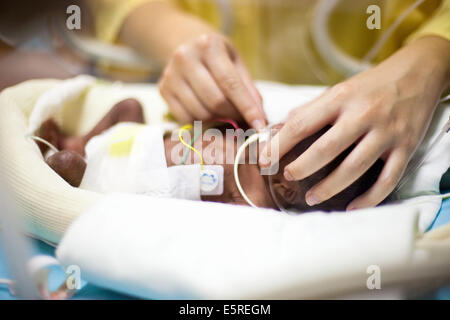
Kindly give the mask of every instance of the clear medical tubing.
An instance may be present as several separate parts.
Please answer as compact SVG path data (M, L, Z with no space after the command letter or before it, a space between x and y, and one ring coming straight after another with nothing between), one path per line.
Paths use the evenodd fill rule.
M317 6L312 28L311 32L312 38L322 58L330 64L335 69L347 77L363 71L371 67L370 61L375 57L392 34L414 9L420 5L426 0L417 0L400 15L388 29L387 29L366 54L363 59L359 60L346 53L337 46L329 36L328 25L331 13L338 4L340 0L321 0Z
M400 190L409 179L422 164L427 160L429 155L430 155L432 150L437 146L442 139L450 130L450 116L449 119L439 134L424 153L422 156L412 161L408 167L404 175L401 179L394 191Z
M258 141L267 141L272 137L272 133L271 126L267 126L265 130L260 133L254 134L247 139L241 146L238 150L235 158L234 167L234 177L236 185L240 193L247 203L251 206L256 208L257 207L249 198L245 192L240 182L238 169L239 165L239 161L245 150L249 145ZM277 198L273 188L272 175L273 174L269 174L268 177L270 193L274 202L281 212L293 214L294 212L287 211Z
M409 15L413 11L426 0L418 0L414 3L403 12L388 29L389 30L385 31L363 58L362 61L363 63L367 63L373 60L382 48L388 39L390 38L392 34L399 26Z
M247 195L243 189L239 179L238 169L239 165L239 161L246 148L251 144L255 142L260 138L260 134L256 132L256 134L251 135L241 146L238 150L235 158L234 167L234 177L236 185L240 193L247 203L252 207L257 208L257 206L249 199Z
M259 133L256 133L250 136L239 148L236 155L234 165L234 177L236 185L240 193L247 203L251 206L256 208L257 207L249 198L245 192L240 182L238 169L239 165L239 161L241 157L245 152L245 149L253 143L257 142L259 139L259 142L264 142L268 141L271 137L272 131L272 125L268 125L264 130ZM272 199L275 203L280 209L282 211L287 212L279 207L277 199ZM271 175L269 175L269 186L271 182ZM272 198L274 193L271 192Z
M411 162L406 170L405 174L403 176L394 191L395 192L401 189L404 185L420 166L426 161L432 150L436 147L446 134L450 132L450 116L448 120L444 126L439 134L424 153L421 157L419 157ZM442 103L450 99L450 94L439 101Z
M47 141L37 136L31 135L26 135L26 137L36 141L40 142L44 144L48 147L54 152L59 152L59 150L53 145Z

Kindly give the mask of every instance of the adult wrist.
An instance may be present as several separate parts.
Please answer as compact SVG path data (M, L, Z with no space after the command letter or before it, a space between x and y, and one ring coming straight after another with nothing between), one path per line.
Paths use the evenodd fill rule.
M450 41L444 38L439 36L429 35L418 39L415 44L420 45L427 55L424 58L420 57L421 61L418 61L418 63L423 63L425 67L437 73L440 79L439 83L441 84L441 92L450 87Z

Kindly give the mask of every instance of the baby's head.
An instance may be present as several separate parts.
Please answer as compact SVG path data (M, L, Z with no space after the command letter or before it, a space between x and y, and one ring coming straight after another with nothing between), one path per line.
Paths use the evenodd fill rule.
M327 165L310 176L300 181L288 181L283 177L284 167L301 155L315 141L329 129L324 129L302 141L298 144L280 160L278 173L270 177L261 175L261 169L257 164L257 156L260 150L253 148L247 148L244 163L239 165L239 180L247 195L256 206L266 208L278 208L270 193L269 180L271 180L274 197L285 209L302 212L316 210L330 211L335 210L345 210L350 201L366 191L376 180L384 164L379 160L361 177L346 189L330 199L318 205L310 207L306 204L305 197L306 192L334 170L352 150L353 145ZM222 165L224 169L224 189L223 194L215 196L202 196L202 200L234 204L248 205L240 193L234 179L234 161L238 147L238 141L242 142L242 138L237 140L235 135L227 135L223 126L219 134L205 140L205 135L193 144L195 148L201 147L205 163ZM72 150L64 150L47 159L47 163L62 177L74 187L78 187L81 182L86 166L83 157ZM179 140L168 137L164 138L167 166L181 165L172 159L173 154L181 150L181 154L186 150ZM194 152L190 152L187 163L199 163L200 159L196 157ZM255 152L251 163L249 150ZM215 143L212 148L211 143Z
M383 166L382 160L378 160L365 174L348 187L330 199L315 206L309 206L305 200L305 195L308 190L327 176L338 166L351 151L354 146L350 147L327 165L310 176L300 181L288 181L283 177L284 167L290 163L308 149L310 145L326 132L330 128L327 127L300 142L280 160L278 173L271 177L274 195L282 206L289 210L302 212L318 210L328 211L337 210L345 210L347 206L352 200L366 191L374 184ZM239 176L240 182L247 195L257 207L261 207L278 209L270 193L268 176L261 175L261 170L257 164L249 164L249 153L247 148L245 163L239 165ZM233 163L223 163L223 155L231 149L234 156L237 151L237 140L230 136L222 135L223 154L216 153L209 159L204 160L209 164L221 164L224 168L224 193L219 196L204 196L201 200L226 203L248 205L239 191L234 180ZM207 148L211 141L202 141L202 149Z
M327 127L302 141L298 144L280 160L278 173L271 177L273 189L275 195L282 206L289 210L302 212L319 210L328 211L332 211L336 210L340 211L345 210L348 204L354 199L369 189L376 181L384 164L382 160L377 160L367 172L345 189L328 200L314 206L309 206L305 200L305 195L307 191L326 177L339 166L346 157L353 149L354 145L351 146L343 152L331 162L324 167L305 179L298 181L288 181L283 177L284 168L304 152L331 127Z

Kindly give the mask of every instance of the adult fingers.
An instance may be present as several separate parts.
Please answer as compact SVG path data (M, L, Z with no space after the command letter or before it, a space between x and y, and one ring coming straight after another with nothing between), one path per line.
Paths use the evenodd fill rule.
M224 94L234 105L248 124L255 128L257 130L262 130L264 121L260 112L260 108L245 84L235 65L231 60L229 55L223 42L219 42L214 45L211 45L208 49L205 57L205 61L208 68Z
M193 90L204 106L208 109L210 113L224 117L227 117L235 119L239 118L239 113L226 97L219 87L207 68L197 60L184 66L184 75L185 80Z
M241 58L237 55L234 61L238 72L243 80L248 89L252 95L255 101L257 101L257 105L262 118L264 121L263 125L265 126L267 123L266 116L263 107L263 100L262 96L259 91L256 87L252 78L247 68Z
M190 123L194 120L194 117L182 106L177 97L172 94L165 94L164 97L168 105L169 109L172 114L179 122L183 124Z
M350 146L360 137L365 133L367 127L354 125L350 120L343 120L339 121L317 140L302 154L295 160L285 167L285 177L292 177L291 180L301 180L309 176L329 163Z
M402 176L409 158L408 153L402 149L395 149L388 157L383 169L374 185L368 190L366 192L355 199L347 206L347 210L351 210L375 206L385 199L393 190Z
M202 120L206 120L212 118L212 115L198 98L191 88L183 79L177 78L174 82L174 88L177 88L173 95L176 96L182 107L188 111L195 119Z
M349 186L364 174L377 160L383 153L387 147L387 143L380 143L380 136L374 132L370 132L367 136L364 137L354 149L334 171L321 181L310 189L305 195L306 201L310 206L315 205L327 200L334 196Z
M331 122L337 117L337 107L327 95L323 95L307 105L298 108L298 111L294 112L281 129L271 140L272 140L270 149L265 147L261 153L260 160L260 165L263 167L269 166L273 160L277 160L280 159L298 143L302 140L318 131ZM278 150L278 159L271 159L272 157L271 150Z

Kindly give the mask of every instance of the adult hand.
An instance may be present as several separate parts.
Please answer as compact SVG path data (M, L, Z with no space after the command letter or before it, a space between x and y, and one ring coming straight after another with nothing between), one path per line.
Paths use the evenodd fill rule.
M168 104L171 112L178 120L184 123L194 120L206 120L216 117L225 117L235 119L243 119L251 126L257 130L262 129L265 125L265 117L262 107L262 99L252 80L250 75L237 52L226 38L218 34L210 34L201 36L182 45L177 48L165 69L159 83L160 92Z
M320 203L337 194L356 180L379 158L385 159L385 165L376 183L365 193L352 201L348 206L348 210L372 206L382 201L396 186L410 158L425 134L440 96L450 82L450 42L440 37L427 36L405 47L377 66L331 88L310 103L296 109L271 143L272 150L278 149L280 158L300 141L331 123L331 128L294 161L285 167L284 175L287 180L299 180L304 179L323 167L351 145L356 144L355 148L333 172L309 190L305 197L308 204L313 205ZM270 147L261 152L260 165L267 166L270 162Z

